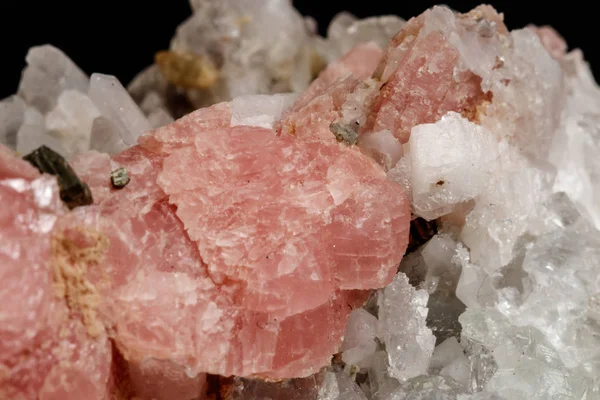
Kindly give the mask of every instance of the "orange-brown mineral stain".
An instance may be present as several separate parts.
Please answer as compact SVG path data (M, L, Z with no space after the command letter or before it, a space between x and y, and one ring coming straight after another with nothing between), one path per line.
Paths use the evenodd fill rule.
M71 313L80 317L90 337L98 337L104 330L104 326L98 317L97 313L100 297L96 288L87 278L87 271L91 266L100 264L108 247L109 241L105 235L92 229L78 227L59 231L53 237L51 243L51 263L53 271L56 294L59 298L64 298Z
M206 57L197 55L189 52L175 51L160 51L155 56L155 61L165 78L172 84L179 87L187 89L204 89L212 87L216 82L219 76L219 71L211 60Z

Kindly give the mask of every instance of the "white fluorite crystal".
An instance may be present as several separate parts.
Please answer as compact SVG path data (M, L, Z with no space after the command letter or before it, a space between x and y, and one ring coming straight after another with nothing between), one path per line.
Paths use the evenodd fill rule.
M55 107L58 97L63 91L71 89L86 93L89 85L89 80L86 74L68 57L60 50L50 45L44 45L31 48L26 56L27 66L23 72L19 86L18 93L28 104L37 108L44 114Z
M251 126L262 127L272 129L274 123L279 120L283 113L293 104L298 94L290 93L288 94L260 95L250 95L237 97L231 103L232 112L231 123L232 126Z
M415 213L424 218L432 220L449 213L455 205L468 201L487 191L494 178L500 154L500 149L496 138L486 129L465 119L456 113L449 113L436 123L419 125L413 128L409 143L410 148L412 200Z
M417 290L409 284L408 278L402 273L398 273L391 285L384 289L378 300L379 310L379 320L378 337L385 344L388 355L389 367L389 372L392 377L401 380L405 380L426 373L435 343L435 338L426 324L428 293L423 290Z
M151 128L146 117L121 84L114 76L99 74L92 74L89 92L89 96L105 118L110 120L115 127L115 131L126 145L134 145L139 136ZM111 142L116 141L116 138L110 138Z
M46 128L54 136L62 142L66 153L62 155L68 158L74 155L89 150L92 127L95 119L101 115L100 113L88 96L80 92L72 90L66 90L59 95L57 106L45 116L45 124Z

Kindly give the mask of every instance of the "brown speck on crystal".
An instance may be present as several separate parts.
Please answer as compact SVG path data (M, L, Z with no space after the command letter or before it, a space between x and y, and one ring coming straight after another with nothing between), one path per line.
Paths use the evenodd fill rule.
M82 182L64 158L63 156L46 146L42 146L22 158L29 162L41 172L56 176L60 190L60 196L62 201L71 209L80 206L89 205L93 203L93 199L92 194L87 184Z
M130 178L128 172L125 168L119 168L111 172L111 182L113 187L117 189L119 189L123 188L130 182Z

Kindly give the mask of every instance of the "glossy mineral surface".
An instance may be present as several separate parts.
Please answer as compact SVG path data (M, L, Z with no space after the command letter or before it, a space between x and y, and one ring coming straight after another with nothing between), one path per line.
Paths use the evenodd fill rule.
M314 21L297 13L288 0L191 1L193 15L179 27L169 47L126 88L114 77L95 73L90 78L61 51L51 46L32 47L17 95L0 102L0 141L23 155L44 144L63 155L93 192L94 205L69 210L60 202L55 181L32 168L6 147L0 147L0 218L0 275L7 284L0 287L0 398L33 399L83 399L374 400L591 399L600 398L600 223L598 167L600 91L580 50L571 50L553 28L529 26L509 32L497 10L485 5L463 14L437 6L408 21L394 15L359 19L343 11L332 20L325 37L318 36ZM126 169L130 181L120 189L111 184L111 172ZM404 255L412 219L410 253Z

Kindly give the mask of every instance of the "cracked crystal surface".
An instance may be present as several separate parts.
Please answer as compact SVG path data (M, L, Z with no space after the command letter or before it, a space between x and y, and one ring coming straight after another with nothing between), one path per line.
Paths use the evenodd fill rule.
M31 48L17 95L0 101L0 263L0 301L0 398L56 398L91 399L289 399L293 400L510 399L592 399L600 397L600 225L598 165L600 92L581 51L571 49L553 28L530 26L509 31L495 8L480 6L463 15L441 5L408 20L392 15L362 19L341 11L321 38L313 20L299 14L288 0L190 1L194 14L179 27L169 47L125 88L114 76L85 74L62 51L49 45ZM57 183L17 157L44 145L63 155L92 190L95 204L68 211L59 199ZM130 182L117 190L111 183L111 171L126 169Z

